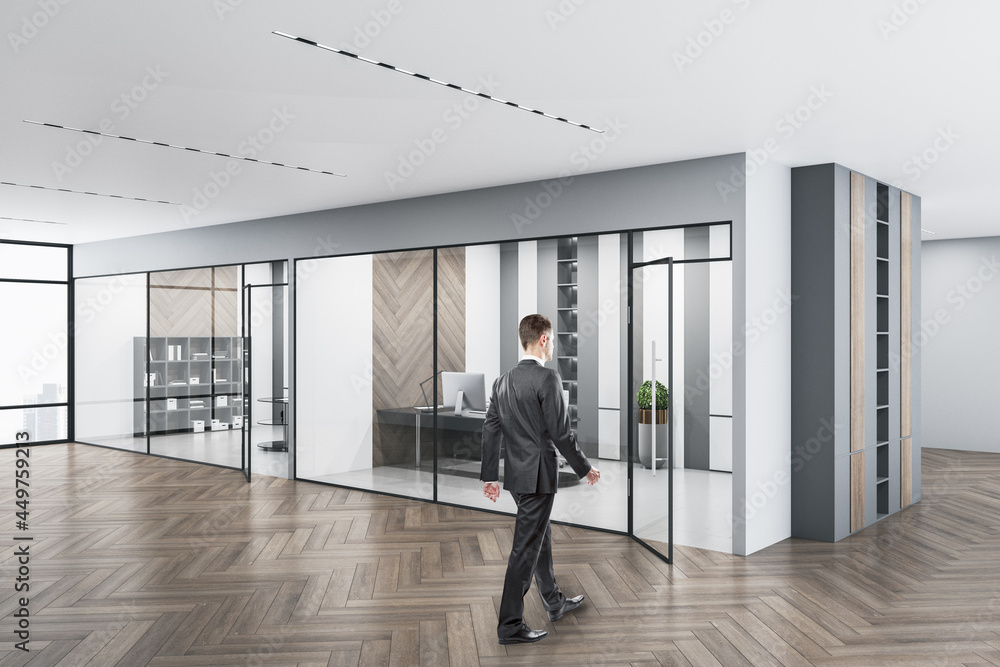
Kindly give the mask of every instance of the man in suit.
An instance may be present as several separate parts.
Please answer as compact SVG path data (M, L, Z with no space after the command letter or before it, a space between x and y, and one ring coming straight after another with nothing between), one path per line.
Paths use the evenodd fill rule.
M499 615L498 636L500 644L536 642L546 636L548 632L531 630L523 622L524 597L534 576L539 594L551 621L557 621L582 603L584 595L568 599L556 584L553 569L549 520L557 487L558 469L557 453L561 453L578 476L592 485L598 483L600 473L579 449L576 436L572 431L560 377L556 371L543 367L553 357L554 341L550 319L538 314L523 317L519 326L519 336L524 355L518 364L495 381L483 431L481 479L484 483L484 495L495 502L499 496L499 457L501 441L504 447L504 486L512 495L518 508L511 552L509 557Z

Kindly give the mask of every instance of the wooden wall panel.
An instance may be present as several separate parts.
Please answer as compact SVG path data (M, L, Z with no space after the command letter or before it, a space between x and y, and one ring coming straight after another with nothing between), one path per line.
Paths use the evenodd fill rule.
M850 221L850 450L854 452L864 449L865 425L865 229L865 177L852 171L850 181L851 194Z
M913 306L912 302L913 290L913 244L912 221L912 196L904 191L901 195L901 218L900 225L901 259L900 269L901 273L901 321L900 336L901 346L900 355L901 359L900 374L900 434L903 439L912 435L913 378L912 373L913 343Z
M239 295L238 276L238 266L223 267L152 273L150 277L150 335L154 337L178 336L182 337L218 336L227 337L239 335L238 308Z
M433 250L375 254L373 261L373 466L414 463L414 431L407 427L391 427L378 423L377 409L407 407L425 404L419 383L433 375ZM465 371L465 249L450 249L439 253L439 365L443 370ZM423 431L421 460L428 460L432 453L430 429ZM429 397L432 387L428 383L426 389Z
M913 470L912 465L912 439L901 440L900 461L900 489L901 493L900 501L900 505L904 508L912 504L912 490L913 486L912 481Z
M858 452L850 456L850 529L852 533L865 527L865 452Z

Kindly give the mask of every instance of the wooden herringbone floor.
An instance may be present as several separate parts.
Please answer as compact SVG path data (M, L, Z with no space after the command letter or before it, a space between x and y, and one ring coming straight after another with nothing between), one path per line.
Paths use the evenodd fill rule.
M790 539L747 559L680 547L673 567L662 563L625 537L554 526L558 579L568 594L586 593L586 606L551 625L532 590L527 598L527 622L552 634L537 645L501 647L495 642L496 611L513 521L506 517L260 476L247 486L237 472L81 445L56 445L31 450L31 654L12 650L14 500L12 450L0 451L0 564L0 666L15 665L492 665L834 665L1000 665L1000 455L923 450L923 502L835 545Z

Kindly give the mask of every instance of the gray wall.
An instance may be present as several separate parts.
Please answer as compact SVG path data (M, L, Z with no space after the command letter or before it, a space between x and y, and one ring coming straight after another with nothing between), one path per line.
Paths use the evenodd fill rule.
M571 234L585 234L635 228L652 228L699 222L731 220L742 228L745 210L742 189L724 198L719 194L717 183L729 183L733 171L745 168L742 154L575 176L567 184L556 179L544 183L559 196L551 196L542 181L270 218L78 245L74 249L74 277L298 258L510 240L514 241ZM525 216L536 203L552 203L531 220Z
M995 452L1000 452L1000 432L995 423L1000 400L1000 347L997 342L1000 329L1000 237L922 242L922 326L916 336L922 359L922 398L923 406L921 447Z

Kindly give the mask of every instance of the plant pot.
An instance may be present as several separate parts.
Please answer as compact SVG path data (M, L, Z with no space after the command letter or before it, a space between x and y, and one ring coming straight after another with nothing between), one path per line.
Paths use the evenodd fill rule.
M662 468L668 458L669 450L668 410L656 410L656 425L653 424L653 410L640 410L638 416L638 440L639 462L647 469L652 469L652 444L653 428L656 428L657 455L656 469Z

